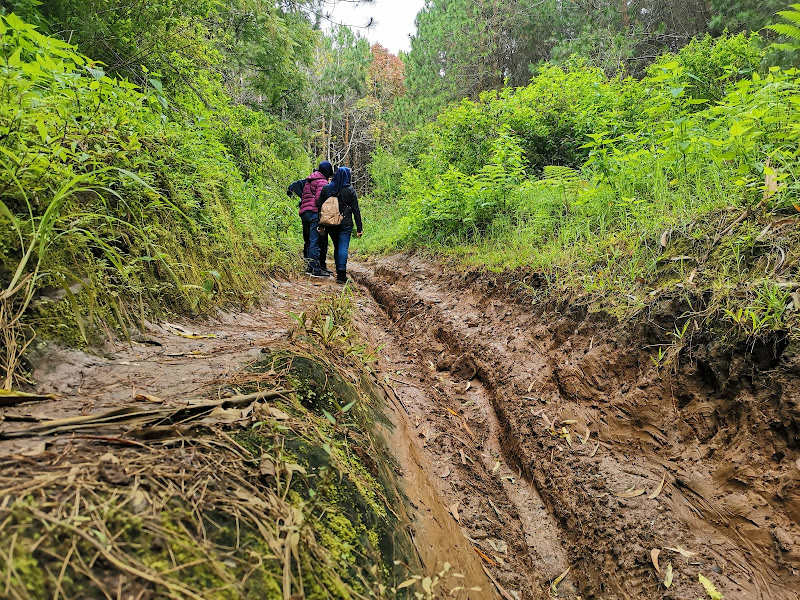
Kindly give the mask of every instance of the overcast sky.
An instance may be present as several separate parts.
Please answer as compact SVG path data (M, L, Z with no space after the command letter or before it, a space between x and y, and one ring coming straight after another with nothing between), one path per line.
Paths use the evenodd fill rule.
M326 8L330 12L332 21L345 24L356 30L369 39L370 43L379 43L395 54L401 50L408 51L410 47L409 36L415 32L414 18L424 5L424 0L376 0L370 4L361 3L357 5L345 1L337 2L331 1ZM369 22L370 18L374 19L373 26L369 29L360 29Z

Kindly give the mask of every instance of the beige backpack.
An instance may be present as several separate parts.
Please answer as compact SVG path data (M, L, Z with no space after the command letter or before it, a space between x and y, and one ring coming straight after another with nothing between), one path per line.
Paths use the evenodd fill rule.
M319 213L319 226L337 226L341 224L343 218L339 208L339 202L337 197L331 196L323 204Z

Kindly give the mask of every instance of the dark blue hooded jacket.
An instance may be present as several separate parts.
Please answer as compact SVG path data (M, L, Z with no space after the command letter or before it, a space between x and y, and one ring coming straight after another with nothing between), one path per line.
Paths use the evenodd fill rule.
M340 213L342 214L343 218L340 226L353 226L354 218L357 232L362 232L362 223L359 205L357 195L351 185L351 170L346 167L339 167L333 177L332 181L322 189L317 205L318 212L322 205L329 197L334 196L338 197Z

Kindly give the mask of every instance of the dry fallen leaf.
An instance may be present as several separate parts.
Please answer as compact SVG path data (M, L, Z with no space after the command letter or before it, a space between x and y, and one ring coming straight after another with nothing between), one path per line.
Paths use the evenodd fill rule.
M463 426L467 433L474 439L476 437L468 425L466 420L463 420Z
M269 411L270 415L277 420L290 420L290 415L279 409L275 407L270 406Z
M120 459L112 453L107 452L100 457L98 463L106 462L110 462L112 464L120 464Z
M673 581L673 571L672 564L670 563L667 565L665 577L663 582L664 588L668 588L672 585Z
M619 493L614 493L614 496L621 498L632 498L637 497L645 493L645 489L638 489L632 486L623 492Z
M659 561L660 549L655 549L655 548L651 550L651 559L657 573L661 576L661 569L660 571Z
M460 504L460 502L456 502L448 507L448 509L451 513L455 519L456 521L460 523L460 516L458 511Z
M38 456L42 454L46 451L46 441L42 441L35 444L26 450L25 450L20 453L21 456L30 457L34 457Z
M558 595L558 591L557 587L563 580L567 576L571 569L571 565L562 573L551 583L550 590L550 594L555 597L559 596Z
M680 545L677 548L667 547L665 549L678 553L688 559L698 554L697 552L694 552L683 549Z
M263 457L260 462L259 467L261 474L264 475L274 476L276 474L276 470L275 465L271 458L267 457Z
M472 548L486 561L494 566L500 566L480 550L478 548L474 547Z
M590 458L594 457L599 449L600 445L600 444L598 441L589 456Z
M450 468L446 465L443 470L441 472L439 476L442 478L446 478L450 476L451 472Z
M162 404L166 401L157 396L143 393L138 393L134 396L136 400L144 400L150 402Z
M657 498L660 494L663 488L665 482L666 472L662 475L662 479L660 483L654 491L649 496L648 494L648 499L653 499Z

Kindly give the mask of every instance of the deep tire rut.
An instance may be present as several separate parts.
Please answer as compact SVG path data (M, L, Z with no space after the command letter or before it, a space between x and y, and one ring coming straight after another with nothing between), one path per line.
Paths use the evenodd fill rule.
M483 560L487 569L496 582L495 590L501 597L542 599L550 597L550 585L569 565L567 554L560 542L562 534L555 520L545 506L534 484L522 470L514 450L513 437L495 413L491 387L484 384L485 370L471 355L448 343L442 329L431 340L404 335L422 323L424 302L417 298L402 302L409 310L378 311L373 303L363 303L359 314L361 333L374 343L383 345L381 370L386 381L392 385L430 463L434 481L464 536ZM578 598L570 578L566 576L558 586L559 598ZM353 274L372 291L377 290L358 267ZM380 291L374 296L380 304Z
M547 324L483 282L446 273L421 258L396 256L350 269L358 283L364 284L385 315L373 315L364 332L387 328L378 338L403 360L391 360L382 367L396 374L394 383L434 468L444 502L456 503L462 532L489 562L487 566L510 597L547 598L549 583L569 567L569 575L558 585L559 596L589 599L696 598L704 594L697 575L711 577L728 598L800 599L797 572L792 573L793 538L800 530L781 513L773 514L779 526L771 531L777 542L774 557L762 541L766 532L749 537L726 514L726 506L712 500L711 479L699 448L692 451L692 429L686 442L677 439L675 399L645 403L671 393L675 382L664 383L639 346L623 348L602 316L557 317ZM674 582L668 590L661 584L667 564L675 566ZM660 574L650 558L653 549L661 549ZM508 544L508 553L498 552L498 539ZM668 548L690 549L686 558Z

